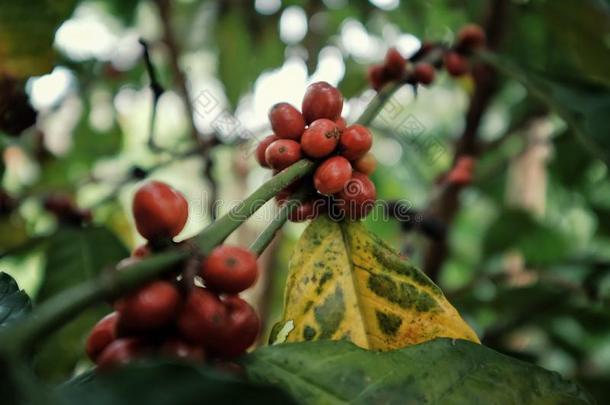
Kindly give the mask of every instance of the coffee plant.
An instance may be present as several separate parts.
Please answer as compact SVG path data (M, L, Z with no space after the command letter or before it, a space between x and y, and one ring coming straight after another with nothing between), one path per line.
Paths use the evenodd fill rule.
M0 16L0 392L3 404L191 404L195 403L378 404L599 404L610 401L610 225L609 139L610 81L610 4L603 0L376 1L180 1L2 0Z

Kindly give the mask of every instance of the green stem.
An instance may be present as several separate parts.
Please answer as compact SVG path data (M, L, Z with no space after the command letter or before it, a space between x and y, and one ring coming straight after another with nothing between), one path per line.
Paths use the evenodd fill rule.
M270 244L278 230L285 224L292 209L297 207L301 202L301 198L303 197L303 193L296 193L289 201L285 202L271 222L269 224L251 245L249 249L259 257L269 244Z
M367 107L356 121L357 124L364 125L369 125L382 109L385 104L392 96L402 85L401 83L390 83L382 88L377 94L370 102Z
M243 222L248 218L257 210L280 191L295 181L304 176L314 168L315 164L308 160L303 159L279 173L241 202L228 213L207 227L202 232L197 238L200 249L204 255L208 253L214 247L221 243Z

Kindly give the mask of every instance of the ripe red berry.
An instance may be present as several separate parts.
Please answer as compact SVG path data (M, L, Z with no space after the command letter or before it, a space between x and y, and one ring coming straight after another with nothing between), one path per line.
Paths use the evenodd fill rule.
M172 337L164 341L160 348L160 353L165 356L180 359L202 363L205 359L205 352L202 347L195 345L176 337Z
M364 174L357 172L353 172L352 178L344 188L343 190L336 194L336 198L335 202L347 219L356 220L366 217L373 207L376 199L376 190L372 181Z
M450 75L457 77L464 75L468 70L468 64L466 59L454 51L448 51L444 56L444 64L445 68Z
M133 200L132 209L137 230L144 237L149 240L171 238L180 233L186 223L188 216L188 203L182 194L166 184L158 181L150 181L138 189Z
M361 125L356 124L348 127L346 129L342 134L339 141L339 146L340 154L349 160L355 160L363 156L372 146L372 136L369 130L365 127Z
M486 41L486 37L485 33L481 27L475 24L468 24L460 29L457 36L457 44L458 48L463 49L468 51L478 49L484 46Z
M119 299L115 302L115 307L119 314L119 328L126 331L141 332L157 329L165 326L174 319L178 311L180 304L180 295L177 289L171 282L165 281L153 281L126 296Z
M317 191L323 194L332 194L341 191L350 179L352 175L352 167L349 161L345 157L339 156L334 156L324 161L316 170L314 174L314 185Z
M136 338L121 338L116 340L115 340L107 346L97 358L96 362L100 370L105 371L112 369L118 366L126 364L141 356L145 350L145 346L142 341Z
M312 220L318 217L320 213L326 210L327 204L325 199L316 198L314 199L310 199L302 202L288 214L288 219L293 222L303 222L308 220Z
M413 77L416 83L420 83L424 85L429 85L434 81L435 75L435 71L434 67L430 64L426 63L420 63L415 66L415 68L413 73Z
M374 65L369 68L368 73L368 80L374 90L380 90L388 81L385 75L385 70L384 65Z
M319 119L324 118L334 120L340 117L343 105L343 97L339 90L326 82L317 82L308 86L302 102L302 110L306 123L311 123Z
M305 122L302 114L294 107L288 103L283 102L274 105L269 112L268 116L274 133L276 134L278 138L286 139L299 140L305 128Z
M255 255L250 251L244 248L237 246L233 246L224 244L217 247L205 258L202 264L202 270L201 274L208 287L214 290L226 293L238 293L252 286L255 282L258 275L257 260Z
M256 159L260 166L265 167L269 167L268 163L267 165L265 154L266 150L270 144L279 139L277 136L272 134L264 138L258 145L255 153Z
M229 320L227 330L227 336L223 344L215 348L215 353L226 358L232 358L243 354L255 341L260 329L260 321L254 309L245 301L237 296L228 296L224 299L224 303L229 313Z
M385 58L384 64L385 70L387 77L393 80L397 80L401 78L404 72L406 64L406 61L400 53L396 48L390 48L387 52Z
M297 162L297 161L301 159L301 145L294 140L280 139L271 143L267 148L265 154L265 158L268 165L275 170L282 170Z
M147 243L139 246L134 249L131 255L131 257L138 258L142 258L150 255L152 251L151 246Z
M347 126L345 119L341 117L339 117L339 118L335 120L335 122L338 127L342 132Z
M228 323L228 315L226 307L215 293L203 288L196 287L191 290L181 311L177 319L177 327L183 337L194 343L206 346L211 346L215 347L222 344L226 336L226 331Z
M328 119L320 119L313 122L305 131L301 139L301 147L306 155L313 158L321 158L326 156L333 152L337 146L341 133L341 131L335 122Z
M377 161L373 153L369 152L362 157L353 162L353 166L355 170L367 175L369 175L374 172L377 164Z
M106 347L116 339L117 335L117 325L119 317L117 312L113 312L100 319L92 329L86 341L86 352L90 359L94 361Z

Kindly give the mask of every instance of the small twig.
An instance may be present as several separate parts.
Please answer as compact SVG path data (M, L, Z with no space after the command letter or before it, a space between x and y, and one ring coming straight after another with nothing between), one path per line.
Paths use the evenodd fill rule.
M151 90L153 94L153 99L151 115L149 127L148 145L151 150L156 151L163 150L155 143L155 125L157 113L158 102L165 90L158 81L157 75L150 56L148 44L142 38L139 41L143 48L143 54L147 72L149 77Z

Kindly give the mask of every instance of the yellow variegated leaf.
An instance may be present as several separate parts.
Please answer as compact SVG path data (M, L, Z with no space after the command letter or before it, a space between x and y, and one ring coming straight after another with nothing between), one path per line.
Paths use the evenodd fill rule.
M404 259L358 222L335 222L324 216L312 222L305 231L298 243L290 263L290 273L286 284L284 314L282 321L276 325L271 337L271 343L290 342L321 339L348 340L363 348L387 350L404 347L440 337L459 338L479 342L476 335L447 300L440 289L423 273Z

